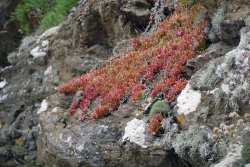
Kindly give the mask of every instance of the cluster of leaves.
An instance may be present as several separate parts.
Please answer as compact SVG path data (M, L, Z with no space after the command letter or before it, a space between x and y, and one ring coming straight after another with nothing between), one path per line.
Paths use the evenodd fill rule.
M64 21L69 12L69 10L77 4L78 0L23 0L16 8L13 14L14 19L18 21L23 32L28 33L32 32L34 28L36 28L40 26L41 30L46 30L46 29L57 25L63 21ZM30 22L33 21L33 24Z
M163 132L163 128L161 124L161 123L164 118L165 117L161 114L163 113L157 113L159 114L155 114L148 125L148 129L150 134L155 135L159 134L162 130Z
M173 101L178 93L185 87L187 82L181 75L184 71L184 66L187 61L193 58L197 55L197 49L201 48L204 38L204 28L206 25L205 20L202 19L198 24L194 24L195 20L202 8L199 4L188 11L181 7L175 11L175 12L170 18L163 22L155 32L148 36L142 36L132 41L131 52L96 70L93 70L86 74L75 79L60 89L60 93L70 94L74 94L80 91L84 92L79 106L84 106L86 112L86 107L90 114L89 117L84 116L85 119L95 119L106 116L112 111L117 109L124 97L130 96L130 100L135 101L140 100L143 96L146 89L151 91L151 96L156 96L160 93L165 94L169 102ZM83 103L88 104L88 106L84 105Z
M154 135L158 135L159 133L163 132L164 128L162 127L161 123L163 119L170 115L171 108L170 110L170 108L167 100L165 98L164 100L160 100L154 103L151 110L150 111L149 115L150 123L148 125L148 129L150 134Z
M46 14L41 21L41 22L40 26L41 30L45 30L51 27L56 26L64 21L68 15L71 9L75 6L76 6L79 0L54 0L56 1L55 5L52 10L51 10L47 13Z

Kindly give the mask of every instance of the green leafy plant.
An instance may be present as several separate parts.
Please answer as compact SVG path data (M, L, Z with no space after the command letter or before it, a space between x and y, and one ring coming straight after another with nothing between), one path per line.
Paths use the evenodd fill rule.
M167 100L161 100L159 101L158 101L154 103L150 112L150 115L149 116L151 120L156 114L161 113L163 115L168 115L166 114L172 110L170 108Z
M46 30L48 28L55 26L59 24L64 20L64 16L62 15L56 15L58 14L54 11L50 11L52 12L47 13L41 21L41 25L40 26L41 30Z
M20 27L22 30L22 31L26 32L26 33L31 31L32 28L30 23L28 21L28 9L29 11L27 3L23 2L24 3L19 4L15 10L14 14L13 12L13 17L19 22L20 26Z
M77 5L78 1L79 0L56 0L56 3L53 9L47 13L46 14L41 21L40 29L45 30L51 27L55 26L59 24L65 20L71 8L72 8Z
M23 0L17 7L14 12L13 14L13 18L17 20L19 23L22 31L26 33L30 33L34 30L35 26L39 27L43 31L49 28L57 25L64 21L68 14L71 8L72 8L77 5L78 0ZM35 23L31 22L35 19ZM34 24L36 23L40 24L38 25ZM35 14L35 18L33 18L34 16L33 15Z

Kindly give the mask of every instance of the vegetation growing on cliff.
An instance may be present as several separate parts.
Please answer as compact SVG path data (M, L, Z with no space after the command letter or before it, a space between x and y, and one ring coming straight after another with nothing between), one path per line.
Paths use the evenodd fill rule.
M43 31L49 28L57 25L64 21L67 16L69 13L70 9L77 5L78 0L23 0L16 8L14 13L13 14L14 18L18 21L23 32L28 33L32 32L34 29L39 28Z
M165 116L166 114L167 116L167 113L171 111L168 103L166 100L162 100L158 101L155 103L154 104L152 107L151 111L150 112L150 119L152 119L155 115L160 113Z
M170 18L163 22L161 24L159 28L149 36L141 36L132 41L131 52L107 64L103 67L92 71L80 77L76 78L71 82L60 89L60 93L70 94L74 94L80 91L84 92L80 101L74 103L75 105L70 109L70 114L73 115L79 106L82 110L81 118L89 120L99 118L107 115L112 111L117 110L118 106L124 101L124 97L130 96L130 101L138 101L150 95L154 97L162 93L170 103L175 97L186 86L187 80L180 75L184 72L184 66L187 61L195 57L200 50L203 50L204 35L205 37L204 28L206 24L202 18L197 25L195 21L203 9L200 5L197 5L189 10L179 7Z

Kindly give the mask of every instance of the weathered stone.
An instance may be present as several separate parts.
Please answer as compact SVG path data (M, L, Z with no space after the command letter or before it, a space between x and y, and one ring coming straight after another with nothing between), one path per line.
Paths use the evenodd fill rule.
M124 132L126 124L132 119L130 118L123 118L111 116L102 119L89 122L81 122L81 124L77 124L77 117L75 121L67 121L67 126L64 128L56 126L56 122L61 113L57 112L52 112L53 108L48 108L48 110L40 114L39 116L41 127L41 137L38 142L38 160L39 164L46 166L59 165L63 162L70 166L146 166L187 166L186 162L175 156L173 152L165 150L161 142L152 143L145 134L145 143L148 149L142 148L140 145L133 143L134 141L129 142L126 137L122 141L122 135L126 132ZM60 102L56 101L58 95L53 95L47 101L51 102L49 106L57 107L61 106Z
M129 41L145 28L149 19L150 11L156 1L150 0L106 0L102 1L94 0L81 0L78 7L73 9L68 19L61 26L52 28L46 32L20 51L20 56L17 62L11 66L0 70L1 80L6 80L6 84L0 89L0 120L4 122L0 128L0 166L17 166L23 163L35 164L36 156L41 166L153 166L173 166L177 167L209 165L206 160L197 155L191 159L189 157L179 158L174 151L165 147L163 137L154 138L148 135L144 127L146 123L140 124L141 131L123 139L128 123L135 118L137 107L128 106L108 117L88 122L79 122L80 109L75 115L60 122L59 116L65 114L70 105L72 96L65 96L53 93L58 92L58 87L72 79L72 77L83 74L99 66L111 56L111 50L117 43L124 39ZM195 110L187 116L187 122L212 127L222 121L227 123L231 121L224 111L226 98L222 98L218 106L214 101L213 93L219 93L215 90L221 89L225 95L235 92L233 88L238 84L230 83L222 77L217 80L213 81L211 76L208 77L214 85L199 85L200 74L207 71L209 61L216 67L222 64L226 61L224 54L233 48L223 44L219 43L213 45L201 56L189 62L187 67L193 71L187 73L189 78L195 73L191 80L190 85L202 93L201 102ZM238 7L232 5L232 0L226 8L225 19L220 23L221 31L217 40L236 45L239 41L239 30L242 26L247 25L248 1L241 1L242 5L236 0ZM239 108L241 113L249 112L248 97L243 97L244 92L241 91ZM169 16L172 12L176 0L167 0L167 5L164 9L164 14ZM32 49L37 48L46 57L40 61L30 54ZM40 110L42 102L48 96L48 106ZM141 122L147 119L141 112L137 119ZM221 6L219 4L216 8L209 10L210 16ZM136 141L142 141L144 148ZM172 102L171 107L175 106L177 102ZM242 64L241 58L236 64ZM177 130L180 135L184 132ZM7 27L15 25L11 23ZM38 146L38 154L35 153ZM37 131L41 127L41 131Z
M209 46L207 50L206 48L206 52L198 56L191 60L186 64L186 68L185 69L187 77L190 78L200 69L207 63L211 60L225 55L228 51L232 50L232 47L227 45L223 43L217 43Z
M249 1L245 0L232 0L228 1L218 0L212 2L206 0L202 0L202 4L207 8L209 12L209 16L211 17L212 21L212 30L209 35L210 40L213 42L223 41L231 45L237 46L239 44L240 40L240 29L248 24L248 20L250 12L249 11L250 4Z
M4 162L9 160L13 158L14 155L13 154L8 146L4 146L6 147L1 147L0 150L0 162L4 163Z

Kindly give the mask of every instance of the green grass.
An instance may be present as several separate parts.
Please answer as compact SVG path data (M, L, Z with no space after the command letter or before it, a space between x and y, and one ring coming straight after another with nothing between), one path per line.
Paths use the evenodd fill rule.
M15 10L14 14L13 12L13 16L19 23L20 27L22 30L22 31L26 32L30 32L32 28L31 25L28 20L28 14L29 8L27 3L23 3L19 4Z
M31 23L29 16L32 11L35 11L38 17L40 23L39 24L39 29L43 31L49 28L57 25L64 21L69 13L71 8L72 8L77 5L77 4L79 0L23 0L17 7L14 12L13 14L13 18L17 20L19 23L22 31L27 34L33 31L34 31L33 25Z
M71 9L78 4L78 0L56 0L56 4L54 8L45 15L42 20L40 26L41 30L45 30L49 28L57 25L64 21L69 13L70 9Z

